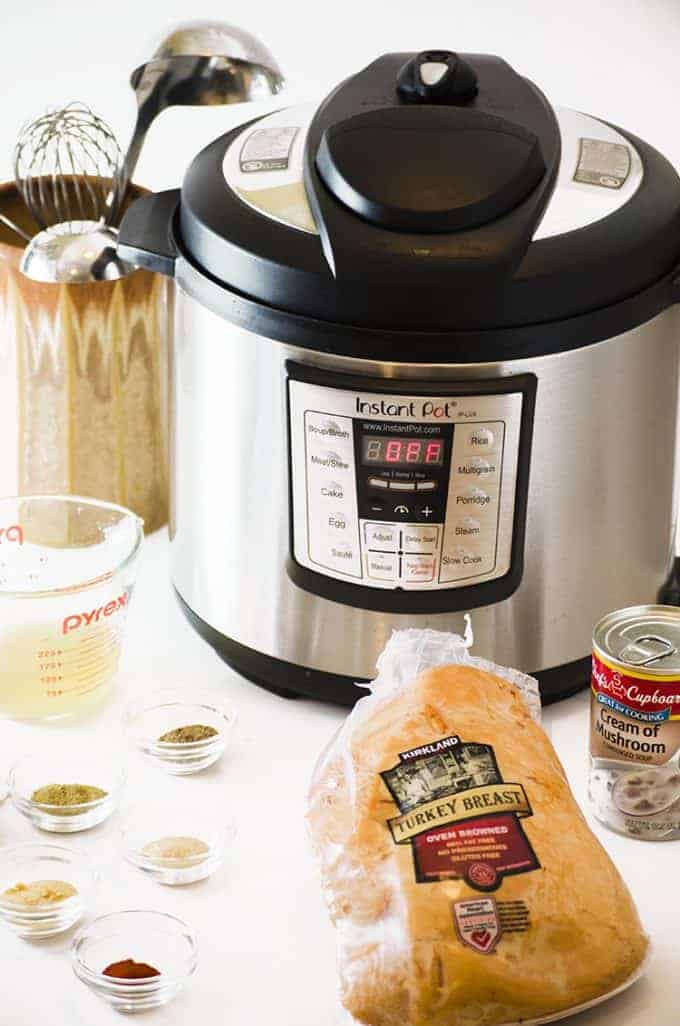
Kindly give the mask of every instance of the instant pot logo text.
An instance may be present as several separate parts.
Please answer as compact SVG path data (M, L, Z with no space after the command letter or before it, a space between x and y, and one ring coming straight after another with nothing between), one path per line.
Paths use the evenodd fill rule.
M128 595L123 593L116 598L110 601L105 605L95 608L88 612L84 612L71 614L64 618L62 625L62 632L64 635L85 626L88 626L99 621L102 617L109 617L127 605Z
M0 543L4 542L12 542L21 545L23 544L23 530L21 526L17 524L4 527L0 525Z
M457 415L459 405L457 400L451 400L437 401L429 399L420 400L412 399L402 402L397 402L384 399L376 400L366 400L357 395L356 400L356 412L363 415L381 416L391 418L429 418L446 420Z

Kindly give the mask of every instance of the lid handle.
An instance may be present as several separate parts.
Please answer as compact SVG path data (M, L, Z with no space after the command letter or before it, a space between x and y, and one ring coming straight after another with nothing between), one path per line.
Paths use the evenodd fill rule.
M397 92L402 100L409 103L441 104L460 105L470 102L477 95L478 89L477 75L473 67L456 53L446 50L431 50L421 52L409 60L400 70L397 79Z

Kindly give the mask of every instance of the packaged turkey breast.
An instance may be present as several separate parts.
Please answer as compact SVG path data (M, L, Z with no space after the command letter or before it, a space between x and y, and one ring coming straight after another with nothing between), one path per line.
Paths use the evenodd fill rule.
M382 655L369 694L358 703L318 763L311 786L308 819L330 915L337 929L341 1000L349 1021L369 1026L486 1026L561 1018L567 1010L590 1005L622 989L639 975L649 946L626 886L581 814L552 745L541 727L537 682L516 671L496 667L469 654L470 639L432 631L396 631Z

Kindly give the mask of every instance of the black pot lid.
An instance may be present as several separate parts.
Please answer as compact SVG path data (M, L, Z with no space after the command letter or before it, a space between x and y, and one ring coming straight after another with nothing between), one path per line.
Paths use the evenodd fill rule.
M193 263L230 290L282 311L328 321L366 327L434 331L498 328L560 320L614 304L636 294L669 272L680 259L680 180L669 163L645 143L589 115L552 108L537 89L495 58L463 58L440 52L426 55L390 54L342 85L321 107L296 106L259 119L220 138L195 158L180 194L179 243Z

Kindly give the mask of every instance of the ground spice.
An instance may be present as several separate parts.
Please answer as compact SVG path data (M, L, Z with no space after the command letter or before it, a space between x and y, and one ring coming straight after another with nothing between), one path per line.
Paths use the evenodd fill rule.
M67 807L89 803L106 797L108 792L96 786L81 784L49 784L35 790L31 797L32 801L41 804Z
M144 979L156 977L161 975L160 971L153 967L143 962L137 962L130 958L110 964L102 972L104 975L117 980L131 980Z
M209 854L209 846L199 838L187 836L168 836L148 843L141 851L144 855L162 865L162 864L171 859L173 868L188 868L196 865L199 857Z
M161 735L158 740L161 742L172 743L190 743L204 740L218 735L218 730L211 726L200 724L193 724L175 728Z
M28 908L58 904L76 895L78 890L70 883L60 880L39 880L26 884L21 881L2 892L2 899L7 903Z

